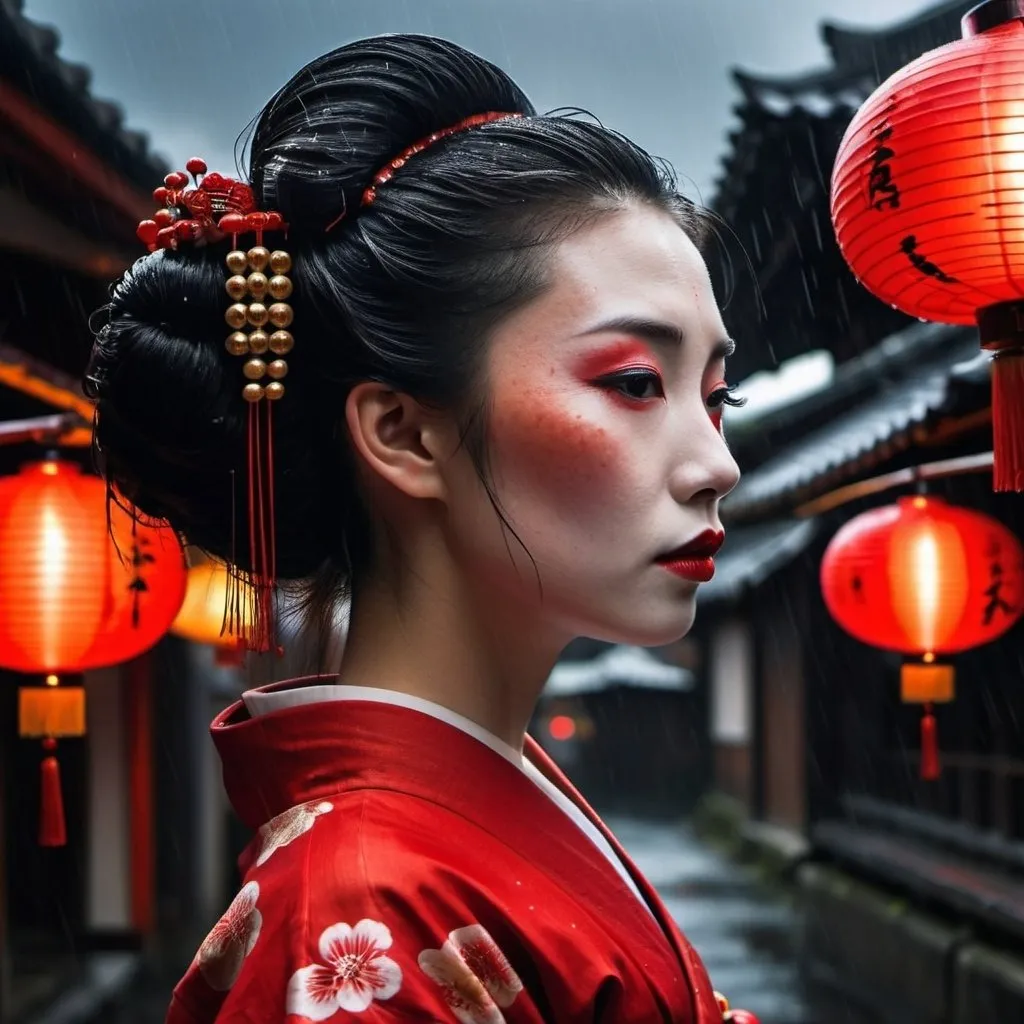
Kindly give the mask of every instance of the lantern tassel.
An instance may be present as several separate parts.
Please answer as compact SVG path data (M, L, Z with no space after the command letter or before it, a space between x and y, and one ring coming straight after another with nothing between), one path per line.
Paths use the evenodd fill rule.
M940 768L938 748L937 726L931 703L926 703L924 709L921 724L921 745L920 778L925 781L936 781L940 776Z
M55 739L49 738L42 743L48 755L41 761L39 845L43 847L64 847L67 842L65 817L59 763L54 753L57 745Z
M994 454L993 487L996 492L1024 492L1024 349L1015 348L998 352L993 360L992 383L993 448Z

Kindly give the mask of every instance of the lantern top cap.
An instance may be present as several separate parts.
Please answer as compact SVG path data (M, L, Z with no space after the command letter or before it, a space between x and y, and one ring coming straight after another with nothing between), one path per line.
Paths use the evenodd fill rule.
M1024 20L1024 0L985 0L964 15L961 22L962 37L967 38L973 37L1018 19Z

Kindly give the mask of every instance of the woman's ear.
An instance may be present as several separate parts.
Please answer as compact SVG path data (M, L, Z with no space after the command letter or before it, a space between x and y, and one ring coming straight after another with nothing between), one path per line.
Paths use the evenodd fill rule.
M357 384L348 395L345 408L346 423L355 450L369 469L409 497L443 499L445 495L442 465L452 453L444 418L437 412L426 408L413 398L384 384L368 381Z

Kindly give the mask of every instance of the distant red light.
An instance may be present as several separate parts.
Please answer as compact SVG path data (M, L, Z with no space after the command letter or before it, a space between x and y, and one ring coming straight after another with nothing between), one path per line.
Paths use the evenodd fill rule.
M549 722L549 732L553 739L560 741L566 741L572 738L576 733L577 728L575 720L571 717L566 715L558 715L551 718Z

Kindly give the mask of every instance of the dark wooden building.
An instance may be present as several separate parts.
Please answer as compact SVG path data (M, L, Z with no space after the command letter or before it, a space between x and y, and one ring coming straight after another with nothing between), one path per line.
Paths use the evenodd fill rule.
M824 27L831 65L787 80L736 73L743 99L715 205L749 258L731 252L737 287L725 315L743 348L737 362L740 379L804 353L825 349L836 363L831 382L786 406L726 427L745 477L722 506L729 536L716 579L702 590L698 623L709 709L718 810L732 816L747 843L789 856L807 911L806 971L867 1021L948 1024L1024 1019L1024 881L1024 625L994 643L957 658L957 700L937 710L944 754L942 779L923 783L917 773L919 708L899 703L899 659L854 641L833 623L823 604L818 574L824 549L838 528L855 515L915 490L913 485L847 501L840 488L881 474L991 451L989 365L973 330L918 323L881 304L854 281L835 244L829 216L829 180L838 143L856 107L888 75L929 48L960 37L959 19L973 4L945 2L904 23L873 32ZM930 491L999 519L1024 538L1024 498L992 494L991 475L982 472L933 481Z
M229 870L219 852L227 822L205 726L232 688L186 644L171 642L131 664L86 675L87 736L62 742L60 752L68 828L67 847L43 850L37 847L40 743L18 738L17 693L32 678L0 671L0 1022L91 1019L142 963L142 952L182 933L181 949L193 949L197 937L224 906ZM19 0L0 0L0 421L69 413L70 425L57 439L63 456L89 465L90 411L78 384L91 346L89 316L106 302L109 283L141 253L134 227L154 210L150 194L168 169L150 150L145 137L125 127L120 108L91 95L89 70L61 59L57 33L26 18ZM0 446L0 474L12 473L44 451L39 444ZM220 678L226 693L211 698L209 679Z

